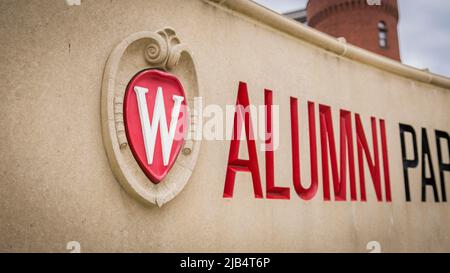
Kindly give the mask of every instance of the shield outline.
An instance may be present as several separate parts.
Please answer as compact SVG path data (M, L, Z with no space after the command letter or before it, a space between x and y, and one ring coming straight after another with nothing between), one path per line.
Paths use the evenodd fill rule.
M129 128L127 115L129 114L127 107L128 107L128 101L130 98L129 92L133 92L132 88L134 88L135 84L139 77L144 77L149 75L149 77L159 77L166 78L172 81L177 85L177 89L182 95L184 99L181 106L184 111L180 111L180 114L184 114L182 118L179 117L176 125L178 129L178 123L181 122L186 125L188 125L189 119L189 114L187 100L183 85L175 75L156 69L147 68L140 71L133 76L127 85L124 95L123 108L124 126L128 142L134 158L144 173L152 183L157 184L161 183L170 171L175 163L181 151L185 138L187 134L188 128L183 126L183 140L175 144L175 140L173 141L171 149L169 163L164 169L161 174L156 174L152 167L148 166L147 162L141 160L139 153L136 146L137 144L135 140L131 137ZM146 93L149 119L153 116L149 114L154 112L155 101L153 104L149 102L148 97L154 90L150 90L147 94ZM158 145L158 141L161 137L160 127L158 125L155 146L154 161L156 156L156 149L161 149L161 145ZM160 158L156 158L157 161L152 163L154 164L160 163ZM170 117L167 116L166 122L170 121ZM165 103L165 96L163 93L165 107L167 106ZM139 120L141 128L143 122ZM142 128L139 132L142 136ZM151 110L149 106L153 107Z

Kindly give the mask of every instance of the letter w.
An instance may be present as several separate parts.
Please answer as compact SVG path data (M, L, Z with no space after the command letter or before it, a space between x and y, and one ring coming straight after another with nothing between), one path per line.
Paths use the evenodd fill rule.
M152 166L154 155L158 126L161 131L160 136L162 145L163 161L164 167L169 164L170 155L175 134L176 127L181 108L181 104L184 99L183 97L174 95L172 98L174 102L174 106L172 112L170 126L170 130L168 129L162 88L158 86L153 114L152 122L150 125L149 111L148 111L146 95L149 90L146 88L135 86L134 88L137 98L141 124L145 147L147 160L148 164Z

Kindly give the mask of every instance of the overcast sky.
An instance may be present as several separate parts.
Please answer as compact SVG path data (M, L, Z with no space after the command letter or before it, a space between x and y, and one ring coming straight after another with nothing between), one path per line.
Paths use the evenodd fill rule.
M401 56L403 63L411 65L420 68L429 68L432 72L444 75L450 77L450 0L399 0L399 9L400 15L399 30ZM281 13L295 9L305 7L307 0L253 0L277 12Z

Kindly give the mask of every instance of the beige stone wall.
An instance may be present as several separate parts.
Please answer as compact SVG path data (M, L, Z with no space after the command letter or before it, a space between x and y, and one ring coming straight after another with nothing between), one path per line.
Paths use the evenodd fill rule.
M83 251L137 251L154 252L193 251L272 252L311 251L348 251L365 252L368 241L380 241L383 251L450 251L450 207L448 203L420 202L420 169L410 172L413 202L405 203L398 122L412 124L418 133L420 127L427 127L437 176L436 153L433 129L450 132L450 89L397 75L372 66L339 56L239 13L198 0L160 0L82 1L81 6L68 6L61 0L35 1L19 1L5 0L0 2L0 84L2 98L0 102L0 248L1 252L18 251L43 251L66 252L66 242L79 240ZM155 31L167 26L174 28L180 38L193 51L200 89L205 103L235 104L239 80L247 82L252 104L263 104L263 89L274 89L274 101L281 105L281 145L275 156L276 184L291 187L291 201L254 200L250 174L237 174L234 199L222 199L229 145L229 141L203 141L197 165L186 188L173 200L161 208L142 205L125 192L113 176L103 145L100 112L101 84L106 61L113 48L128 35L145 30ZM298 199L292 187L289 110L289 96L299 97L301 121L305 121L307 100L332 106L336 131L339 108L362 114L366 134L370 135L369 116L386 119L393 195L393 203L376 203L370 177L366 170L368 202L323 202L321 187L314 201L306 202ZM301 122L302 176L305 181L309 178L307 123ZM264 186L264 153L258 152L262 180ZM433 200L429 190L428 199Z

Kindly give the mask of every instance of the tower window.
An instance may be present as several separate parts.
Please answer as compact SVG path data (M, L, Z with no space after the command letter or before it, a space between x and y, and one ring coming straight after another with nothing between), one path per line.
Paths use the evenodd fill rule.
M378 31L379 44L380 48L387 48L387 29L386 24L384 21L380 21L378 24Z

